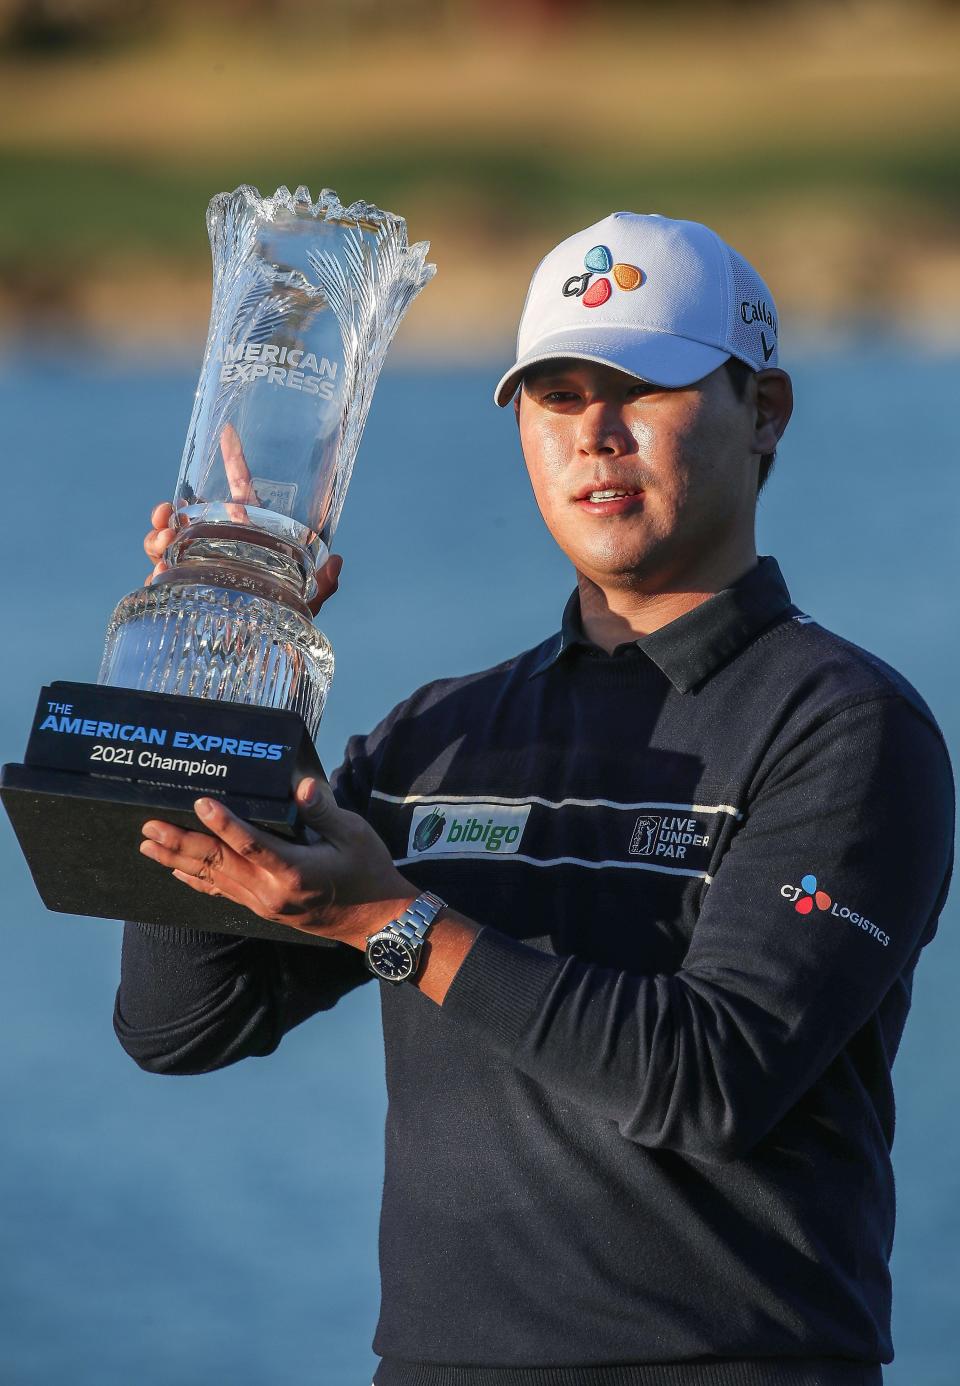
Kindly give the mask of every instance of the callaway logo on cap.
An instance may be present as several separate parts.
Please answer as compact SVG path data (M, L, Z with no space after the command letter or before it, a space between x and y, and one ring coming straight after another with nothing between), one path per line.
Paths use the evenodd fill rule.
M531 281L519 327L516 362L496 386L495 401L503 407L513 398L525 368L554 358L575 358L607 364L659 386L680 387L704 378L732 355L757 370L777 365L778 318L770 291L751 265L709 228L699 223L618 211L561 243L540 262Z

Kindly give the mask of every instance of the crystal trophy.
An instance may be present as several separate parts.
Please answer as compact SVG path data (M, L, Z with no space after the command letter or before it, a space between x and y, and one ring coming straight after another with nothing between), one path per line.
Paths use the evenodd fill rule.
M305 187L264 198L251 187L213 198L207 216L213 259L213 303L207 344L177 485L172 524L178 533L167 554L168 572L120 602L109 624L99 683L296 710L315 736L332 674L334 657L326 637L314 628L306 603L316 593L315 571L326 559L347 491L358 445L384 357L405 310L433 273L425 242L408 247L404 220L363 202L344 209L334 193L325 190L314 203Z
M120 601L109 622L97 686L56 681L43 689L23 766L4 766L0 790L45 904L60 911L194 926L289 940L291 931L267 923L237 906L169 886L172 879L136 852L142 822L157 815L197 828L191 802L200 794L215 793L250 821L294 836L297 830L290 786L296 769L320 770L313 744L334 669L331 645L313 623L309 606L342 509L359 442L386 352L406 309L435 272L425 242L408 245L405 220L363 201L344 208L334 192L279 189L271 198L244 186L212 198L206 215L213 260L213 295L209 331L176 489L166 571Z

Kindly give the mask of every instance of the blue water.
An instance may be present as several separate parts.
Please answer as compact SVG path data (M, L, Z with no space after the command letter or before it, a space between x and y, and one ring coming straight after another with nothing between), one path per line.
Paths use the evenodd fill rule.
M384 1096L377 996L371 986L289 1036L274 1056L203 1078L165 1079L142 1075L115 1044L110 1021L121 934L116 924L46 914L5 820L0 827L6 893L0 947L0 1381L5 1386L350 1386L369 1383L378 1291L376 1249ZM495 371L388 372L378 389L336 546L347 558L341 592L322 616L339 664L320 738L321 755L332 767L349 732L365 730L418 682L492 663L553 631L572 581L529 496L511 417L490 404ZM776 555L797 602L821 622L879 654L911 678L935 710L959 762L957 546L960 489L954 404L959 361L888 344L807 354L794 368L798 408L759 511L758 552ZM150 505L173 489L196 371L26 360L2 364L0 394L7 516L0 542L0 649L7 651L0 697L0 757L20 761L37 692L51 678L95 679L108 612L147 570L140 546ZM960 948L957 891L916 974L913 1011L896 1067L898 1224L894 1258L896 1363L885 1373L891 1386L944 1386L957 1380L953 1331L960 1303L960 1184L956 1001Z

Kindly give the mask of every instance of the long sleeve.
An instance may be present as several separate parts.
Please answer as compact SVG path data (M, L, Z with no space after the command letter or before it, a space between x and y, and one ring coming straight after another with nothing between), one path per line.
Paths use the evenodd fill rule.
M266 1056L276 1048L284 1034L309 1016L333 1006L343 995L372 978L359 951L334 941L326 945L275 942L167 926L127 923L124 927L120 982L114 1010L114 1029L124 1050L145 1070L158 1073L187 1074L210 1071L252 1056ZM364 814L367 804L367 763L364 738L352 738L343 764L330 780L340 806Z
M531 1078L614 1122L630 1141L715 1162L731 1161L751 1150L802 1097L892 992L900 987L903 1015L909 1003L912 972L921 948L932 938L947 892L953 862L954 790L949 758L939 733L906 701L894 694L842 708L785 751L756 786L734 839L708 887L682 967L670 975L639 976L544 953L507 937L489 920L455 979L442 1008ZM624 929L642 927L642 920L623 918Z
M184 1074L211 1071L247 1057L268 1055L276 1048L285 1033L313 1013L332 1007L345 993L369 979L358 951L336 943L328 947L275 943L178 928L127 923L124 927L120 982L114 1010L114 1029L123 1048L142 1067L150 1072Z

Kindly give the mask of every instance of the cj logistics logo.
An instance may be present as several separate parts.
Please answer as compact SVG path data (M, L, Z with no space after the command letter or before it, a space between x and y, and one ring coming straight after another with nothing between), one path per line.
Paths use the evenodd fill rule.
M801 879L801 889L804 893L795 899L794 909L802 915L811 914L815 904L820 911L828 910L832 903L831 897L825 892L819 889L816 876L808 874Z
M585 272L568 278L561 287L564 297L579 297L584 307L592 308L599 307L610 299L613 290L610 279L606 277L609 272L619 288L627 292L635 290L645 282L645 276L639 268L631 264L622 262L614 263L613 255L607 246L600 244L591 248L584 257ZM596 274L603 277L594 279Z
M801 878L800 886L785 884L780 887L780 895L793 903L795 911L804 916L812 915L814 908L822 912L828 911L832 917L847 920L866 932L883 946L889 946L890 938L871 921L858 912L837 904L827 892L819 888L817 877L809 872Z

